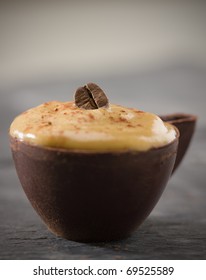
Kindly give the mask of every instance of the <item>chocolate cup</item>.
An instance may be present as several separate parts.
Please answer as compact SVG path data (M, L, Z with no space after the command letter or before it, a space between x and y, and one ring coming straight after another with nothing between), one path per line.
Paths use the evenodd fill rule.
M96 153L43 147L31 145L10 137L11 148L17 172L21 183L25 192L33 207L53 233L66 239L83 242L91 242L108 241L122 239L128 237L144 220L148 216L159 199L171 174L174 166L178 144L178 130L177 137L173 142L160 148L155 148L145 152L136 152L132 151L122 152L114 152Z
M177 127L180 133L178 149L177 156L174 167L172 174L175 171L181 162L184 156L188 149L190 143L192 139L194 133L197 120L197 116L191 114L177 113L173 113L175 114L170 114L159 117L165 122L167 122Z

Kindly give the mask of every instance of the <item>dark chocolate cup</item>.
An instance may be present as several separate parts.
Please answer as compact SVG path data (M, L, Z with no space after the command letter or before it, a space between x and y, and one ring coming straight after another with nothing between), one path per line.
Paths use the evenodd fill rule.
M19 178L25 192L33 207L53 233L66 239L83 242L91 242L108 241L122 239L128 237L144 220L148 216L159 199L164 189L173 169L176 157L179 134L177 130L177 137L173 142L160 148L155 148L145 152L136 152L132 151L122 152L107 152L103 153L78 151L71 151L63 149L50 148L31 145L11 137L10 142L14 161Z
M170 114L159 117L165 122L167 122L177 127L179 131L180 134L179 141L177 156L174 167L173 172L175 171L181 162L188 149L189 145L190 144L194 133L197 120L197 116L191 114L177 113L173 113L175 114Z

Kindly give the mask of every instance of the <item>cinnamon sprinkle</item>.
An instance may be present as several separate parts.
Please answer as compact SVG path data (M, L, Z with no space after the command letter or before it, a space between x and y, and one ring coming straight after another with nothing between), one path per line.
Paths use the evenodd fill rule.
M96 118L92 115L94 114L89 113L88 115L91 120L94 120Z

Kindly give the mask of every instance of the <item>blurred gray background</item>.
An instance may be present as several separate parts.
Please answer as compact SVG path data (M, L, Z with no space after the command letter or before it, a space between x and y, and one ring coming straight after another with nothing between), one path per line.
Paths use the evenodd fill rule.
M27 109L49 100L72 100L76 88L85 83L91 81L98 83L106 92L111 102L138 108L156 113L189 112L199 115L199 125L205 125L206 83L206 1L168 1L159 0L149 1L119 0L91 1L38 0L34 1L0 1L0 138L1 160L9 157L7 141L7 131L14 116Z
M166 190L158 205L150 216L159 219L163 217L170 221L177 218L183 221L200 221L201 225L205 227L206 200L205 183L206 150L205 146L206 130L206 1L162 0L131 0L125 1L121 0L87 1L79 0L73 1L55 0L15 1L0 1L0 135L1 199L0 210L8 206L7 214L3 215L5 221L10 219L10 223L17 223L18 218L13 216L11 201L19 209L25 204L27 214L24 219L25 225L33 220L36 225L38 217L32 211L21 191L11 160L7 135L10 123L17 114L43 102L51 100L72 100L76 88L90 81L97 83L105 91L111 102L161 114L177 112L193 113L198 116L198 124L192 144L181 166L170 181ZM196 227L197 232L193 236L185 235L187 231L184 227L178 228L178 221L172 237L176 236L176 230L182 233L182 240L186 238L190 249L190 244L197 245L193 237L202 231L201 227ZM203 251L203 247L199 245L199 255ZM189 251L185 251L183 258L189 255ZM142 257L146 248L142 248ZM14 250L11 244L10 251ZM203 236L197 240L203 240Z

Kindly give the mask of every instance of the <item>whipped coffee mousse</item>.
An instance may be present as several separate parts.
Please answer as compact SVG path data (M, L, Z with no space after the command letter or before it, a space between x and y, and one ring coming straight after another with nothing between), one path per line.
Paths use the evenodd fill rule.
M54 101L47 102L36 107L28 110L15 118L10 128L10 135L15 138L30 144L48 147L53 147L71 150L82 150L94 152L121 151L133 150L136 151L146 151L153 148L157 148L171 143L176 138L176 132L173 126L162 121L157 115L132 108L127 108L119 105L109 104L107 97L99 87L92 83L90 83L85 86L78 89L75 95L75 101L66 102Z

